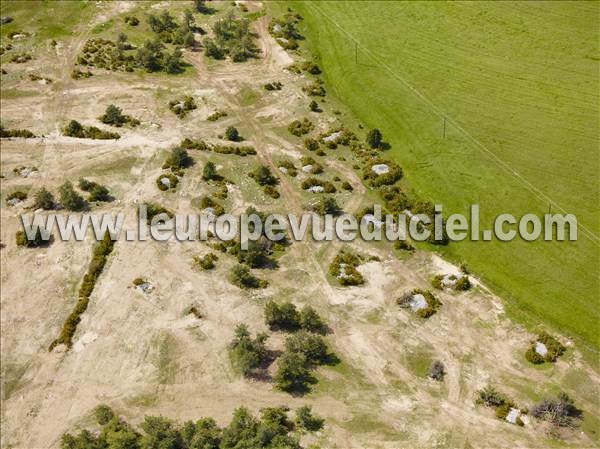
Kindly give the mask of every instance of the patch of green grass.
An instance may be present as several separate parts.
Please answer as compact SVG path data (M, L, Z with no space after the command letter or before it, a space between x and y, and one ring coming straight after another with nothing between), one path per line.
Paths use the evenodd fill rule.
M174 382L178 367L176 355L177 347L177 341L173 336L167 333L164 333L157 338L157 345L158 353L155 362L155 366L157 369L157 379L159 384L171 384Z
M423 349L423 350L420 349L416 351L405 355L406 365L409 371L413 374L418 377L426 377L429 369L433 361L431 354L428 350Z
M577 217L580 224L598 234L600 229L598 174L599 156L598 63L587 56L598 54L599 32L596 21L600 7L598 2L564 2L542 3L520 2L474 3L446 2L304 2L269 2L269 7L281 11L289 6L305 18L300 28L323 71L329 95L340 98L368 128L379 127L392 148L387 154L401 163L414 195L443 204L445 214L466 213L470 204L480 204L482 229L488 228L499 213L513 213L517 218L527 213L544 214L549 204L534 194L510 173L497 166L484 150L450 123L443 138L443 116L447 116L541 191ZM472 271L507 300L508 314L530 326L545 322L565 333L597 352L600 339L597 329L600 253L595 243L584 237L580 227L579 242L526 242L519 239L512 242L454 242L439 251L454 261L466 261ZM352 38L360 42L357 65ZM350 37L328 20L327 16L352 36ZM427 103L414 90L431 100Z
M34 96L38 95L39 92L14 89L0 89L0 98L5 99L14 99Z
M239 95L239 99L242 106L247 107L252 105L257 102L260 98L260 94L256 91L250 88L251 87L244 86L241 90Z
M360 433L376 433L381 437L386 439L403 440L408 438L408 434L397 430L390 425L379 420L372 415L364 413L354 414L351 420L345 421L338 421L339 425L355 434Z
M59 39L65 37L72 36L80 26L89 24L89 21L96 10L96 2L90 1L9 1L0 2L0 12L2 16L9 16L13 18L13 22L3 25L0 29L0 34L3 39L11 32L20 31L32 33L31 40L35 42L40 42L47 39Z

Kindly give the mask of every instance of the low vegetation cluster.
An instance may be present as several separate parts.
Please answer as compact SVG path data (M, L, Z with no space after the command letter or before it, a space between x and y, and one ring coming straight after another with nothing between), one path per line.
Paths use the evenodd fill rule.
M111 238L109 233L106 233L102 241L96 244L93 250L92 259L89 265L88 270L84 277L78 292L79 298L74 309L67 318L57 339L52 342L49 348L51 352L58 344L63 344L69 349L73 343L73 338L82 315L86 310L88 306L91 294L98 279L106 264L108 257L112 251L115 243Z
M60 449L231 449L236 448L261 449L303 449L299 442L302 434L306 432L316 432L324 426L324 420L314 414L309 406L304 406L297 409L292 417L289 416L290 409L286 406L262 408L259 417L254 416L248 409L241 407L236 409L229 424L221 429L213 418L201 418L195 421L187 421L180 425L169 419L162 417L146 416L137 429L115 414L113 410L105 405L100 405L94 411L94 417L100 431L81 430L77 435L68 433L62 436Z
M71 137L80 138L84 138L104 140L108 140L119 139L120 135L117 133L102 130L96 127L92 126L84 126L76 120L71 120L63 129L63 135Z

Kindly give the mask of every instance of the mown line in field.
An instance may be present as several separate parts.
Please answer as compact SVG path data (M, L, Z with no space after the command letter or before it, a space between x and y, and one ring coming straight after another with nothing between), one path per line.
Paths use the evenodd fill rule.
M307 6L321 15L334 25L355 44L357 49L359 48L365 53L370 56L373 61L380 65L405 87L421 100L439 119L445 119L448 124L453 126L459 133L474 145L479 151L487 156L490 160L512 176L523 185L529 191L540 200L544 202L544 205L548 204L564 214L569 213L564 208L542 191L524 177L517 171L488 148L451 117L443 113L441 109L426 96L397 73L377 55L366 47L330 16L312 2L306 2ZM581 228L583 235L589 239L595 246L600 246L600 237L582 223L578 222L578 227Z

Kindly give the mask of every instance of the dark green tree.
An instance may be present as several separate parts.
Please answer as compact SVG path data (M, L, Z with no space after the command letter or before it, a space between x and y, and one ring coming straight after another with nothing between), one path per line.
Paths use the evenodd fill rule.
M33 208L36 209L52 210L55 205L55 201L54 197L51 192L44 187L43 187L35 193L34 198Z
M375 149L380 148L382 141L382 134L380 130L375 128L369 131L366 138L366 141L370 147Z
M60 203L65 209L73 211L81 211L85 206L85 202L83 198L75 191L71 182L67 181L59 187L59 199Z

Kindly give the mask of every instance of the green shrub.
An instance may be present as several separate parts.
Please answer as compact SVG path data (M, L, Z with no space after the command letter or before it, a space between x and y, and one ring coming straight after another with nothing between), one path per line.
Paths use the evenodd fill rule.
M192 165L193 159L189 155L186 149L180 147L176 147L172 149L170 154L165 161L162 167L164 169L170 168L172 170L183 169L188 167Z
M342 189L348 191L353 191L353 187L352 186L348 181L343 181L341 187Z
M85 127L75 120L71 120L63 129L63 134L66 136L78 138L85 138L101 140L111 140L120 138L119 134L101 130L98 128L93 126L89 126Z
M301 120L295 120L288 125L288 129L290 133L294 135L299 137L305 134L307 134L314 129L314 125L311 121L306 118Z
M255 170L248 174L248 176L255 180L259 185L264 186L274 186L279 183L279 179L273 175L269 167L263 165L259 165Z
M566 351L566 347L560 343L557 339L545 332L541 332L535 341L533 341L525 356L530 363L539 364L545 362L553 363ZM542 343L546 346L547 352L546 356L542 356L535 351L535 346L536 342Z
M267 83L263 86L265 90L270 91L277 91L282 89L283 85L281 82L276 81L274 82Z
M336 188L331 182L318 179L318 178L311 177L304 180L301 184L302 189L307 190L313 187L318 186L323 188L324 193L336 193Z
M17 246L22 246L30 248L34 248L46 246L51 242L51 238L48 240L43 240L42 233L41 229L38 229L33 239L29 239L24 231L17 231L15 237Z
M7 203L13 200L25 201L27 198L27 193L22 191L15 191L7 195L6 200Z
M300 312L300 327L304 330L310 332L322 334L326 333L327 326L323 320L320 316L312 307L307 305Z
M264 311L266 324L273 330L279 330L294 331L300 328L300 316L294 304L289 302L285 302L279 305L271 300L266 303Z
M335 215L339 213L341 209L336 200L333 196L322 196L319 200L313 207L314 212L320 215Z
M215 263L218 259L218 256L212 253L210 253L201 257L196 255L193 260L195 264L199 267L204 270L210 270L215 267Z
M461 276L456 282L453 288L458 291L466 291L470 289L471 289L472 285L470 281L468 276Z
M177 185L179 181L177 177L173 174L169 173L165 174L161 174L156 180L157 187L162 191L166 191L170 189L176 189ZM167 184L163 182L163 178L168 180L168 186Z
M124 124L128 124L133 127L140 125L140 121L131 117L131 116L122 114L122 109L112 104L107 107L105 113L98 118L103 123L119 127L123 126Z
M310 370L307 365L307 361L304 355L299 353L285 351L278 361L278 367L275 375L273 379L276 388L280 390L292 393L302 394L309 390L309 385L317 381L312 375Z
M164 214L170 218L173 218L174 214L170 211L162 206L154 203L143 203L146 207L147 220L147 224L151 224L153 218L161 214Z
M302 89L307 95L312 96L318 96L323 97L326 95L326 91L323 85L323 84L322 80L317 80L304 86Z
M310 138L306 138L304 141L305 148L310 151L315 151L319 149L319 143L317 140Z
M0 125L0 138L12 138L16 137L25 138L32 138L36 137L31 131L24 129L13 129L9 130Z
M268 359L268 352L265 343L268 337L265 333L259 333L253 340L245 324L240 324L236 327L234 337L229 346L229 350L230 358L234 367L240 371L245 376L250 376Z
M55 205L55 201L54 197L51 192L44 187L43 187L35 193L34 198L33 209L39 209L50 210L54 209Z
M331 263L329 267L329 274L334 277L341 285L348 286L360 285L364 283L364 278L356 268L363 263L362 258L358 255L347 251L341 250Z
M382 143L382 134L380 130L375 128L375 129L370 130L367 134L366 141L371 148L376 149L380 148Z
M411 244L404 240L398 240L394 242L394 249L400 250L402 251L413 252L415 249Z
M228 115L227 112L221 111L216 111L207 117L207 120L210 121L216 121L219 119Z
M238 264L231 269L230 274L230 279L233 284L241 288L245 289L249 288L251 289L264 288L268 286L268 282L260 279L252 275L248 267L242 264Z
M88 307L89 299L98 278L102 272L106 263L108 255L112 252L115 243L111 238L109 233L107 232L102 240L95 245L92 254L92 259L89 265L87 273L84 275L83 280L78 292L79 298L74 309L66 319L58 338L52 342L49 349L50 351L59 344L64 344L70 349L72 345L72 340L82 315Z
M296 410L296 425L308 431L316 432L322 429L324 424L324 419L321 418L313 414L311 406L307 405L301 407Z
M189 96L185 96L182 98L176 99L169 101L169 109L174 113L182 120L190 111L197 109L196 103L193 97Z
M115 417L114 413L111 408L103 404L98 406L94 410L94 415L98 424L102 426L105 425Z
M201 196L199 202L199 208L202 210L208 209L212 209L213 215L217 216L224 215L225 211L222 205L217 202L209 196Z
M77 193L75 191L71 182L67 181L59 187L59 200L61 205L66 209L72 211L79 211L83 210L86 206L85 200Z
M235 127L231 126L230 126L226 129L225 134L225 136L227 140L235 142L239 141L240 139L239 131Z

